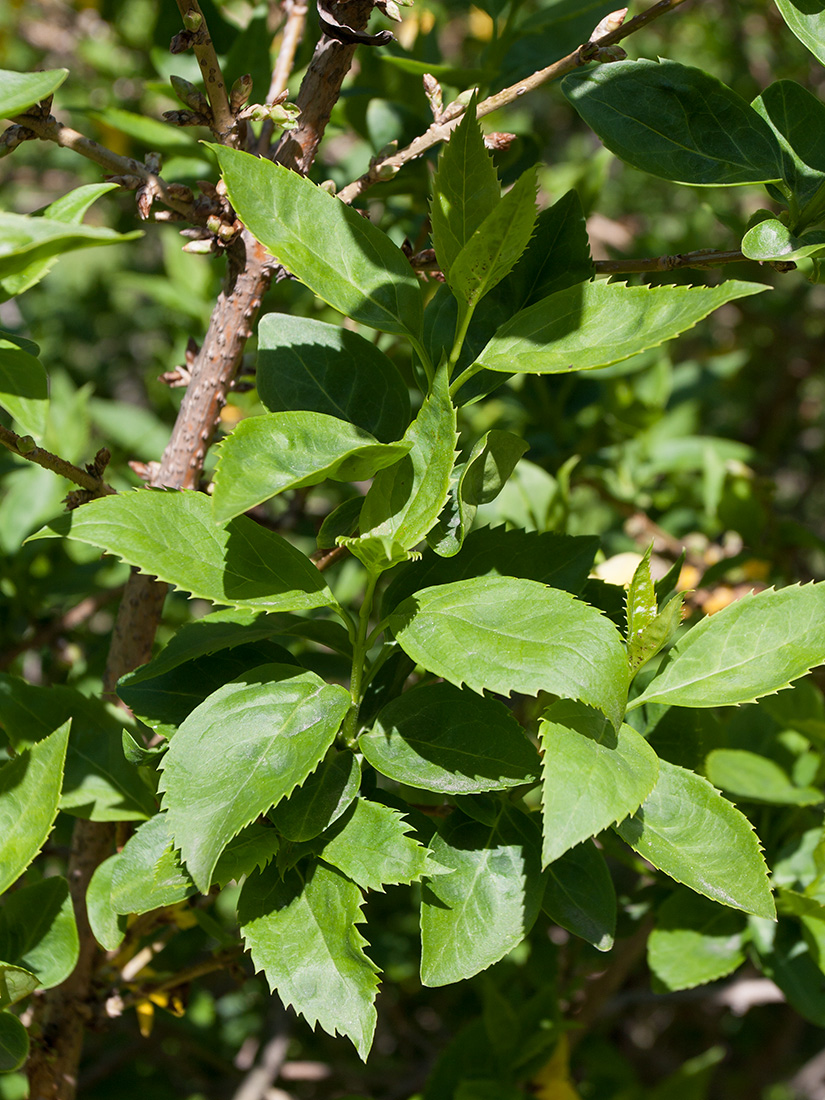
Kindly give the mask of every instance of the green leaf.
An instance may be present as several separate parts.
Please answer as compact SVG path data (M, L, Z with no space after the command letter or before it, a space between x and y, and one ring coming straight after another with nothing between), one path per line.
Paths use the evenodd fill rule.
M33 264L76 250L104 245L128 242L144 236L140 230L121 234L105 227L70 224L61 221L40 216L21 215L7 212L0 212L0 281L24 271Z
M465 463L453 471L454 483L446 506L433 529L428 533L428 542L440 556L452 557L461 549L480 505L488 503L497 497L528 445L518 435L493 428L478 440Z
M23 73L7 70L0 70L0 118L11 119L44 100L56 91L68 76L69 69L55 69L29 73Z
M757 753L736 749L714 749L707 757L705 770L709 781L735 798L779 805L817 805L825 800L825 795L816 788L795 785L784 770L774 761Z
M540 737L543 748L543 865L551 863L570 849L635 812L653 790L657 782L658 766L656 755L643 738L627 724L621 725L617 733L601 714L579 703L560 700L547 710L540 725Z
M48 406L48 391L46 371L39 359L22 348L19 340L10 334L0 332L0 406L8 411L18 423L24 432L40 439L45 431Z
M90 881L86 896L86 908L90 926L96 940L107 951L116 951L124 939L127 926L127 917L116 912L112 904L112 880L120 855L116 854L107 858L96 869Z
M687 890L677 889L660 907L656 914L656 924L648 940L647 951L648 965L664 988L669 991L688 989L717 980L730 974L745 961L744 945L746 928L745 919L733 910Z
M643 59L610 64L568 75L561 85L566 96L611 152L633 166L654 176L694 185L727 185L753 183L782 179L783 171L782 155L776 138L768 125L744 99L705 71L668 60L652 61Z
M56 200L43 210L42 216L69 225L79 225L89 207L102 195L117 189L117 185L112 183L82 185ZM0 285L7 296L12 297L20 294L40 282L56 263L58 258L55 256L35 261L24 268L16 274L3 279Z
M361 537L354 539L343 539L342 543L371 570L382 570L409 558L409 553L431 530L447 500L457 441L456 411L449 397L447 373L443 368L437 373L433 390L405 434L403 443L411 445L409 453L393 466L379 472L366 496L361 513Z
M487 216L463 246L446 273L448 283L455 294L473 307L510 272L523 254L533 233L537 217L536 198L537 177L535 167L527 170Z
M567 698L580 699L604 712L614 726L620 725L626 700L627 676L625 655L616 627L593 608L562 592L529 580L488 576L427 588L403 602L390 617L390 626L401 647L418 663L457 686L464 684L478 692L486 689L499 694L551 692Z
M279 412L243 419L220 445L218 463L214 478L213 509L217 522L225 522L286 490L317 485L328 479L346 482L367 481L380 470L397 463L412 447L412 440L386 444L348 422L323 413L307 412Z
M170 832L196 884L204 892L208 891L217 860L229 841L245 827L291 792L314 770L329 748L350 705L349 691L338 685L328 685L312 672L299 672L289 665L262 665L219 689L189 715L174 737L163 762L159 789L163 791Z
M772 83L751 105L766 121L773 131L786 157L786 178L799 204L803 206L814 196L825 179L825 105L814 95L795 81L782 80Z
M327 757L316 771L309 775L301 786L269 812L270 819L282 835L288 840L294 842L304 842L316 837L341 816L357 795L361 777L360 765L353 752L337 752Z
M31 994L40 984L37 976L22 967L0 962L0 1010L17 1003Z
M631 679L644 664L661 651L676 634L681 624L683 603L686 593L679 593L668 601L664 608L656 615L654 619L628 640L628 662Z
M168 814L158 813L139 827L123 848L112 870L110 899L113 910L120 914L139 914L181 901L198 891L190 876L182 866L178 855L174 850Z
M812 230L797 236L778 219L771 218L754 225L744 236L741 244L742 252L749 258L761 261L774 260L796 260L821 253L825 250L825 230Z
M0 673L0 722L16 751L22 752L39 743L58 726L70 719L72 723L59 806L64 812L97 821L143 820L154 812L155 804L151 793L134 768L126 762L122 749L122 732L126 716L122 710L107 707L100 699L88 698L73 688L57 686L47 688L28 684L20 679Z
M117 692L137 718L165 738L170 738L190 713L218 688L242 675L248 668L268 663L293 664L297 666L298 662L287 649L268 640L261 640L186 661L156 676L151 675L152 662L120 682Z
M320 843L314 847L315 854L338 869L363 889L382 891L384 885L406 883L419 880L428 868L428 850L408 835L412 827L399 812L385 805L358 797L320 839Z
M542 908L552 921L588 942L601 951L608 951L613 947L616 921L616 892L604 856L592 841L588 840L566 852L549 866Z
M71 722L64 722L58 729L0 767L0 894L9 888L28 867L51 832L57 813Z
M335 600L315 566L283 538L242 516L217 529L208 496L192 491L140 490L101 498L57 518L33 538L58 535L99 547L147 573L213 603L273 612L306 610L335 604Z
M509 710L502 703L444 683L418 686L400 695L380 711L373 728L360 734L359 747L365 758L380 773L408 786L452 794L470 794L508 788L535 781L539 771L539 760L535 748Z
M825 65L825 7L820 0L776 0L777 8L793 34Z
M261 402L272 412L309 410L348 421L386 444L402 437L410 421L410 405L408 388L392 361L369 340L342 327L307 318L270 312L259 323L256 383Z
M320 864L310 867L305 878L296 870L288 872L282 880L273 867L249 877L241 892L237 915L256 970L263 970L272 991L277 992L285 1006L292 1006L313 1028L317 1022L327 1033L347 1035L364 1061L370 1049L376 1021L374 1002L378 985L377 968L363 951L366 942L355 926L363 921L361 909L363 900L360 890L335 870Z
M593 536L572 536L504 528L478 528L466 537L460 555L450 558L441 557L429 549L425 550L420 562L412 562L393 578L383 597L382 610L384 616L410 595L421 589L473 577L492 575L519 577L536 581L573 593L580 592L586 581L600 543Z
M620 361L649 348L657 346L685 331L726 302L763 291L764 285L731 280L714 287L660 286L630 286L620 283L600 282L573 286L522 310L502 326L478 356L476 366L495 371L548 374L598 368Z
M27 1059L29 1051L29 1038L25 1027L17 1017L6 1011L1 1011L0 1016L0 1072L5 1073L14 1071L20 1068Z
M421 328L423 307L420 285L405 256L386 235L358 213L305 178L267 159L208 143L207 147L216 154L232 205L247 228L289 270L323 300L353 320L381 331L418 336Z
M331 549L338 545L338 538L353 537L357 532L359 527L364 498L357 491L355 495L345 500L325 517L317 533L316 542L318 549Z
M7 895L0 911L0 959L24 968L35 975L41 988L51 988L63 982L75 968L79 954L79 939L68 881L60 876L52 876L25 886Z
M643 857L670 877L721 904L769 919L774 919L775 909L759 842L748 819L723 797L703 778L683 768L660 761L658 783L640 810L617 827L618 834Z
M800 587L794 586L747 595L690 629L668 654L669 659L663 670L630 706L653 702L699 707L734 705L752 701L762 695L776 692L825 661L825 582Z
M448 275L461 250L488 216L497 208L501 200L500 186L491 155L486 149L476 115L476 97L472 98L460 123L453 131L448 142L443 146L432 184L431 218L433 242L441 271Z
M248 826L229 842L219 858L213 873L213 881L222 887L233 881L237 881L257 870L262 871L277 854L280 844L276 830L256 822Z
M424 885L421 909L421 981L426 986L440 986L469 978L500 960L526 937L538 914L545 885L540 865L538 830L528 817L507 809L493 828L467 819L458 813L453 814L442 833L435 835L430 847L436 861L453 873L440 875Z
M635 571L627 592L626 605L628 652L629 664L633 664L631 657L634 646L645 629L655 620L658 609L654 584L650 571L650 560L653 544L651 543Z

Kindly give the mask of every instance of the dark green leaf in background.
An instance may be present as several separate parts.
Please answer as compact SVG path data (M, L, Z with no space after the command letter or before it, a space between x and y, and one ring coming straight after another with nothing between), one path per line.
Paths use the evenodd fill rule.
M7 895L0 910L0 958L35 974L40 988L51 988L63 982L75 968L79 953L79 942L74 910L67 880L60 876L51 876L39 882L30 883Z
M705 185L723 185L755 183L783 178L782 154L774 133L761 116L735 92L705 71L669 60L652 61L642 59L605 65L569 74L562 83L563 90L584 119L613 153L645 172L681 183Z
M19 1019L7 1011L0 1011L0 1072L11 1072L20 1068L26 1060L29 1050L29 1038L26 1029Z
M800 206L804 206L815 194L825 180L825 106L818 98L796 81L780 80L771 84L753 101L752 106L768 123L790 162L791 171L785 176Z
M304 842L316 837L341 816L357 794L361 776L359 761L352 752L335 752L327 757L288 798L281 800L267 815L280 833L288 840L294 842Z
M743 948L746 937L746 920L742 915L705 897L684 889L676 889L657 910L655 927L648 940L647 955L650 968L665 989L671 991L690 988L726 977L746 960Z
M400 439L410 422L410 405L408 389L392 361L371 342L347 329L316 320L279 313L269 313L259 323L256 382L261 402L273 412L306 410L337 417L365 430L384 443Z
M539 770L538 754L519 724L504 705L499 702L444 683L419 686L393 700L380 712L373 728L361 734L359 746L367 761L381 773L405 785L452 794L468 794L507 788L536 781Z
M588 840L564 853L550 865L547 871L547 883L541 907L553 922L590 943L600 951L609 951L613 946L616 921L616 892L604 856L592 841Z
M45 431L48 406L48 388L46 371L39 359L21 346L19 338L0 330L0 406L12 415L24 432L40 439Z

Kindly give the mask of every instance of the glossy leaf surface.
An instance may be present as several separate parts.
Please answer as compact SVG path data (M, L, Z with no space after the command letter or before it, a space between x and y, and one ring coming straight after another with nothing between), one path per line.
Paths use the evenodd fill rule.
M825 249L825 230L811 230L800 235L796 235L778 219L771 218L754 225L743 237L741 247L745 256L759 261L772 260L796 260L818 254Z
M321 864L310 867L305 877L293 869L282 880L273 867L261 874L252 874L244 885L239 902L238 919L256 969L263 971L272 991L277 991L284 1005L293 1007L313 1028L317 1022L328 1033L348 1036L364 1060L371 1046L376 1019L374 1003L378 985L377 968L363 951L366 942L355 926L363 921L361 906L363 899L359 888L336 871Z
M364 889L382 891L384 885L416 882L427 870L428 850L408 835L412 828L402 815L392 808L364 798L357 798L345 811L314 848L315 853L326 862L331 864Z
M825 65L825 6L818 0L776 0L776 4L787 25L796 36L821 62Z
M509 811L492 827L453 814L443 831L434 837L431 846L434 858L451 872L431 879L423 890L421 912L421 980L425 986L440 986L471 977L495 963L521 942L536 920L544 889L544 878L541 874L538 831L530 820L514 811Z
M786 177L800 205L807 204L825 180L825 104L796 81L781 80L773 82L751 105L769 124L786 156ZM793 170L787 174L788 158Z
M653 287L601 282L577 285L561 291L521 311L503 325L478 356L476 362L485 369L515 373L552 374L607 366L665 342L690 328L724 303L763 291L764 285L731 280L714 287L660 286Z
M412 447L412 441L383 444L362 429L335 417L315 412L279 412L243 419L220 446L218 463L214 479L213 505L215 520L225 522L286 490L314 486L328 479L354 482L368 480L379 470L397 463Z
M257 386L261 402L273 412L305 410L324 414L348 421L386 443L400 439L409 424L410 406L408 389L392 361L369 340L342 327L312 319L271 312L262 318L258 327Z
M738 94L705 71L669 60L640 60L620 62L569 74L562 83L563 90L580 114L612 152L645 173L683 183L705 185L722 185L754 183L780 179L783 174L782 158L777 140L768 125Z
M292 791L316 768L330 746L351 702L347 689L325 683L312 672L299 672L291 666L270 665L253 669L216 692L191 713L175 735L163 759L161 783L170 832L196 885L204 892L208 890L217 859L232 837Z
M720 904L772 919L775 911L764 860L758 840L748 819L701 777L686 769L661 761L657 785L639 811L617 827L618 834L640 854L665 874Z
M667 665L631 706L652 702L699 707L734 705L752 701L760 696L776 692L825 661L825 583L749 594L691 628L670 652Z
M286 267L324 301L355 321L386 332L419 335L423 307L420 285L405 256L386 235L358 213L305 178L272 161L218 145L208 145L216 154L233 208L250 231Z
M214 603L273 612L306 610L334 604L334 599L317 568L286 540L242 516L223 527L216 527L209 498L202 493L142 490L98 499L54 520L37 538L54 534L99 547L145 572Z
M429 670L458 686L464 684L478 692L486 689L503 695L516 691L533 696L542 690L580 700L604 712L615 727L620 724L626 698L627 678L625 654L615 627L595 609L566 594L533 581L491 576L465 580L422 590L402 603L391 616L390 627L404 651Z
M444 683L422 685L397 697L380 712L373 728L360 734L359 747L368 762L384 775L406 785L449 794L469 794L501 789L532 782L538 777L539 761L536 750L508 709L499 702Z
M540 736L543 748L543 864L551 863L570 849L635 812L655 787L658 774L657 756L640 734L624 723L616 732L603 715L579 703L559 701L547 710L540 725Z
M70 722L66 722L49 735L0 767L0 893L4 892L26 869L37 854L50 833L57 813L69 736Z

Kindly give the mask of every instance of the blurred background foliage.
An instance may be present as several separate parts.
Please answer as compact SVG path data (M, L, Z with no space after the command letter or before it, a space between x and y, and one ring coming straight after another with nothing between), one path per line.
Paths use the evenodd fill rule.
M724 274L774 284L774 292L729 304L677 342L590 374L525 378L460 411L467 442L493 426L522 433L531 449L504 493L479 514L479 522L601 536L604 580L623 583L622 553L654 546L667 563L687 546L683 584L697 590L692 604L711 612L747 587L820 579L825 571L825 378L821 369L825 286L808 283L805 268L786 274L744 262ZM552 1100L573 1098L565 1066L547 1059L559 1036L560 1014L586 978L605 969L605 956L540 922L528 947L460 987L422 991L417 974L417 916L390 892L370 899L373 957L391 978L382 993L375 1052L365 1068L345 1045L287 1018L260 978L241 971L193 984L187 1003L148 1004L91 1026L79 1096L189 1100L250 1097L509 1100L522 1090L490 1096L464 1079L467 1068L517 1063L536 1095ZM50 376L52 401L46 446L81 464L105 444L114 453L109 478L118 489L141 483L127 463L159 460L181 395L157 378L184 362L188 339L200 341L221 283L223 260L183 252L175 226L147 223L141 241L66 255L39 286L0 306L0 326L37 341ZM573 1032L573 1073L581 1100L698 1100L704 1097L788 1100L803 1094L798 1072L822 1047L822 1031L785 1004L728 1004L717 987L657 995L637 946L610 963L621 987L586 1034ZM393 140L404 146L431 121L420 78L427 71L441 79L447 100L473 84L492 92L572 51L614 5L596 0L415 0L387 48L360 51L312 175L341 186L365 171L369 158ZM57 116L127 156L162 152L166 179L188 183L216 176L198 132L161 123L161 112L178 106L167 80L172 73L198 81L193 56L168 54L179 16L171 0L8 0L0 9L0 66L21 71L66 66L71 74L57 95ZM517 135L497 160L504 185L538 159L543 206L575 187L582 201L596 259L640 258L705 248L736 249L750 214L770 203L761 188L684 188L644 176L608 155L551 83L484 121L485 127ZM69 684L89 693L97 691L125 567L76 544L22 541L60 509L65 487L52 475L0 451L0 667L39 684ZM749 100L775 79L790 78L821 95L825 74L764 0L706 0L685 6L624 42L630 57L668 57L707 69ZM264 99L283 15L278 4L202 2L229 79L251 71L257 100ZM23 214L37 210L79 184L100 180L97 167L53 146L27 141L3 162L3 207ZM397 241L426 248L428 183L435 152L366 194L363 206ZM310 553L321 521L342 499L328 486L289 495L260 508L257 519L291 535ZM220 900L186 937L173 938L152 964L156 972L175 972L229 933L232 907ZM763 807L759 831L776 856L787 835L820 825L815 809ZM263 309L339 320L303 286L286 279L270 289ZM243 1092L273 1035L289 1034L278 1089ZM254 340L223 418L225 429L256 410ZM127 231L136 225L133 195L115 192L95 204L86 221ZM753 747L753 728L783 729L763 708L748 707L724 743ZM204 606L170 595L160 641ZM642 865L617 852L612 869L638 903ZM319 31L312 11L289 89L295 94ZM825 978L799 993L825 1025ZM721 271L681 271L649 280L717 283ZM65 823L49 841L54 867L62 865L70 830ZM800 774L806 770L804 739L780 749ZM23 1076L0 1077L0 1099L24 1096ZM337 566L339 590L359 582L346 563ZM619 935L637 926L633 906L620 913ZM686 731L664 731L687 753ZM70 626L63 616L81 603L84 612ZM646 905L661 901L650 884Z

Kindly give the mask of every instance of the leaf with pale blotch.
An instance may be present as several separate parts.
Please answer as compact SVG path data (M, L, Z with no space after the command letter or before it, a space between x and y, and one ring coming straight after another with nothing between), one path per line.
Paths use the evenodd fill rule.
M795 261L806 257L819 255L825 251L825 231L818 229L807 231L798 236L778 219L769 218L753 226L744 236L741 243L742 252L746 257L759 261Z
M279 261L324 301L355 321L386 332L419 335L424 308L420 284L406 257L388 236L351 208L302 176L270 160L215 144L207 144L217 157L231 204L246 227Z
M451 266L446 280L456 296L473 307L511 271L526 249L534 229L537 217L536 196L536 168L531 168L524 173L464 244Z
M571 74L563 80L562 90L585 121L613 153L640 170L670 180L693 185L734 185L779 180L783 175L782 153L773 131L743 98L706 71L670 60L655 61L642 59L599 66Z
M681 624L685 593L679 593L670 599L652 621L642 628L640 632L628 640L628 665L631 680L645 663L661 651L676 634Z
M10 119L18 115L52 95L68 76L69 69L62 68L28 73L23 73L7 70L0 70L0 118Z
M419 686L396 697L381 710L372 729L360 734L359 747L365 758L378 772L406 785L453 795L481 793L534 782L538 775L539 761L537 751L509 710L500 702L445 683L436 683Z
M383 891L383 885L404 883L408 884L421 878L427 872L428 850L408 835L412 828L402 815L390 807L359 797L327 831L313 848L315 854L334 866L364 889Z
M627 636L629 650L629 661L633 642L656 617L657 609L656 593L650 571L651 543L635 571L628 590L626 600Z
M663 987L669 991L688 989L720 979L733 972L745 961L744 944L747 938L747 925L743 915L686 889L678 889L657 909L655 926L648 939L647 952L648 965Z
M402 649L425 668L458 686L464 684L476 691L489 690L499 694L521 693L533 695L546 691L588 703L606 714L615 727L620 724L626 700L627 672L625 652L615 626L597 610L567 594L534 581L489 575L423 589L403 602L390 617L390 626Z
M323 413L300 411L267 414L242 420L221 444L214 481L213 508L216 521L225 522L286 490L314 486L328 479L346 482L367 481L379 471L394 464L411 450L412 441L382 444L367 432L345 421Z
M825 582L800 587L796 586L748 595L707 618L688 631L669 653L666 665L630 707L651 701L681 706L702 707L734 705L753 701L763 695L775 693L825 661Z
M751 822L703 778L688 770L660 760L658 783L638 812L617 826L619 836L655 867L677 881L721 904L769 919L774 919L775 910L764 859Z
M450 399L446 369L437 372L433 389L405 434L403 442L410 445L409 453L394 465L378 473L365 499L361 512L361 538L339 540L371 570L385 569L410 556L409 552L421 542L434 525L447 500L457 441L456 411Z
M598 368L615 363L674 338L727 302L768 289L765 285L731 280L713 287L663 286L630 286L620 283L586 283L567 288L520 311L498 329L495 335L478 355L473 372L483 368L510 374L527 373L550 374Z
M485 147L475 111L476 98L473 97L460 123L453 131L448 142L443 146L432 185L431 218L433 241L439 265L444 273L448 274L460 252L489 214L493 212L501 201L500 186L492 157Z
M52 733L0 767L0 893L4 892L26 869L40 850L51 831L57 814L71 722L67 721Z
M320 864L309 867L305 877L294 869L281 878L274 868L249 876L242 890L238 906L238 918L245 944L250 951L256 971L263 971L272 991L277 992L283 1004L301 1014L312 1028L317 1022L327 1033L347 1035L364 1061L370 1049L376 1021L374 1002L378 986L377 967L364 953L365 940L355 926L363 921L362 910L363 897L358 887L335 870Z
M434 837L430 847L436 861L452 873L441 874L427 883L422 894L421 917L421 981L426 986L440 986L469 978L497 962L525 939L538 914L546 880L540 869L540 833L530 818L506 807L495 826L487 826L454 813L442 832Z
M125 844L112 871L110 900L113 910L120 914L139 914L181 901L197 892L197 888L175 852L167 814L160 812L140 826Z
M549 864L577 845L635 812L655 787L658 774L657 756L641 735L624 723L616 732L603 715L580 703L563 700L553 704L545 713L539 730L543 751L543 864Z
M519 436L509 432L493 429L478 440L466 462L454 470L449 498L436 523L427 536L428 544L441 556L452 557L461 549L480 505L488 503L496 498L528 446Z
M321 574L309 560L282 537L241 516L223 527L216 527L209 498L204 494L192 491L139 490L98 499L54 520L33 538L60 536L96 546L147 573L213 603L271 612L308 610L336 604Z
M68 881L60 876L49 876L41 881L28 884L8 894L0 911L0 959L25 969L35 975L40 988L49 989L61 984L74 971L79 955L79 937Z
M608 951L613 947L616 921L617 902L615 888L604 856L592 841L588 840L566 852L548 867L546 888L541 907L552 921L602 951Z
M284 665L267 665L251 670L218 690L190 714L175 735L163 761L159 789L164 792L163 804L168 813L169 830L190 874L202 892L208 891L218 858L233 837L295 789L317 766L329 748L351 703L349 692L341 686L328 684L311 672Z

